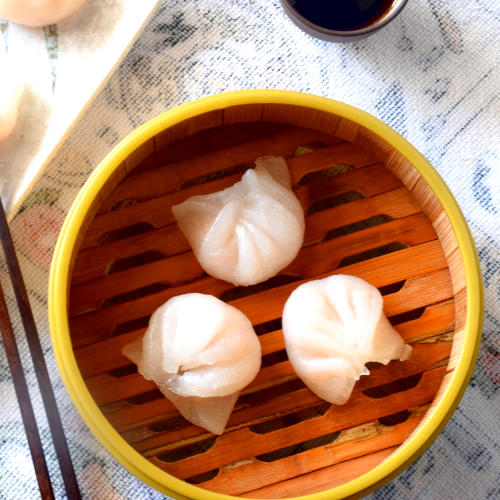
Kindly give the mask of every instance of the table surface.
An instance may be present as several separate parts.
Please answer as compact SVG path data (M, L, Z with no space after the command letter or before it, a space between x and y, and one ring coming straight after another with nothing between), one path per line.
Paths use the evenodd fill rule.
M485 321L478 361L471 382L460 404L447 426L423 456L391 482L370 495L375 499L437 499L500 498L500 266L500 171L498 75L500 4L486 0L410 0L401 15L384 29L366 40L348 44L334 44L318 40L300 31L285 15L278 0L171 0L163 1L137 42L80 119L27 196L11 225L21 264L82 491L86 498L165 498L130 474L106 452L86 427L62 384L51 348L47 314L47 282L51 255L63 220L80 187L109 150L136 127L160 112L196 98L229 90L253 88L281 88L312 93L343 101L372 113L397 130L429 159L453 192L464 213L474 238L482 267L485 296ZM0 348L0 499L38 498L37 485L4 352ZM58 499L65 498L34 375L18 317L14 317L15 329ZM10 307L14 304L4 264L0 257L0 276Z

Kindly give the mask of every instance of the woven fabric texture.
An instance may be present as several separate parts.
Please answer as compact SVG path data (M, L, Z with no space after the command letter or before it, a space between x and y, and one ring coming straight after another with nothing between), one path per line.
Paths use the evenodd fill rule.
M165 497L124 470L91 434L74 407L62 383L52 351L47 316L47 283L51 256L62 222L80 187L111 148L135 128L157 114L187 101L224 91L254 88L277 88L307 92L340 100L366 110L396 129L429 159L453 192L471 228L481 262L485 295L485 322L479 357L469 387L451 420L429 449L397 478L369 496L374 499L500 499L500 236L499 57L500 4L484 0L410 0L400 16L378 33L365 40L349 44L335 44L317 40L299 30L284 13L278 0L164 0L137 42L63 144L11 223L11 227L82 491L87 499L159 499ZM4 351L0 348L0 499L36 498L39 494ZM9 287L4 260L0 260L0 275L15 321L16 332L58 499L65 497L30 359Z

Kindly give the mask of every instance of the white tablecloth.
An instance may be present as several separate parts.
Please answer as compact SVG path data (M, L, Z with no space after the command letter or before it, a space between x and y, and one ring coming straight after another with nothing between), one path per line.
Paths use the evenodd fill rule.
M0 76L18 83L23 90L16 127L7 139L0 142L0 195L10 218L16 211L40 174L85 109L121 60L158 6L160 0L142 0L136 3L125 0L86 0L82 7L71 16L52 26L31 28L0 20Z
M410 0L400 17L369 39L351 44L334 44L314 39L298 29L284 14L278 0L165 0L119 68L76 125L26 199L11 224L78 475L85 498L163 498L159 494L123 469L92 436L71 402L60 379L51 349L47 316L47 280L51 254L61 223L81 185L113 145L149 118L180 103L222 91L251 88L282 88L314 93L346 102L372 113L399 131L430 160L454 193L470 225L482 265L486 306L483 338L473 379L451 421L423 456L391 482L370 496L375 499L500 499L500 312L500 173L498 71L500 4L486 0ZM36 498L38 490L3 349L0 349L0 499ZM58 499L64 496L27 349L18 323L16 331L48 454ZM4 263L0 260L2 284L7 282Z

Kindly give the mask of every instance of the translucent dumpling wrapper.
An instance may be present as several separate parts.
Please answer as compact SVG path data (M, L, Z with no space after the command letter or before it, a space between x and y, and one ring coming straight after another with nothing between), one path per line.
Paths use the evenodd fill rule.
M185 235L202 267L208 274L234 284L246 286L262 282L270 278L291 263L300 250L304 236L304 214L302 206L292 191L290 176L286 162L282 157L267 157L257 158L255 168L247 170L240 181L228 188L208 195L194 196L171 208L181 230Z
M412 348L406 344L384 315L383 308L383 299L378 289L361 279L353 276L335 275L323 279L311 281L301 285L292 292L285 305L283 313L283 330L287 353L295 372L314 393L326 401L339 405L347 402L359 377L370 374L365 365L369 362L377 362L385 364L392 360L405 360L410 356Z
M261 347L251 323L243 313L234 307L210 295L191 293L172 298L152 314L147 331L143 337L124 347L123 354L138 365L138 371L148 380L154 381L162 392L187 420L216 434L222 434L241 390L251 382L259 371L261 362Z
M41 27L56 23L70 16L84 4L86 0L0 0L0 18L14 22L25 26L36 27Z

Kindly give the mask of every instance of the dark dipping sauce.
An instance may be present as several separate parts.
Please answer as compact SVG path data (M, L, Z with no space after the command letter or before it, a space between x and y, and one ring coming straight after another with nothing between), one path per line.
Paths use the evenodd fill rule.
M346 31L355 30L369 26L382 17L390 8L394 0L287 0L292 7L305 18L311 22L326 29L342 31Z

